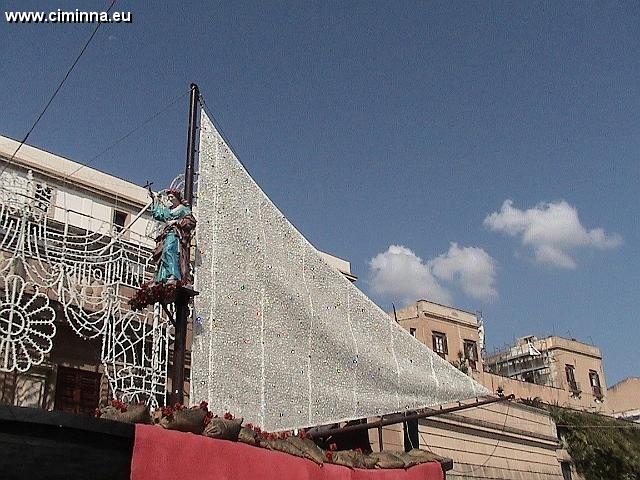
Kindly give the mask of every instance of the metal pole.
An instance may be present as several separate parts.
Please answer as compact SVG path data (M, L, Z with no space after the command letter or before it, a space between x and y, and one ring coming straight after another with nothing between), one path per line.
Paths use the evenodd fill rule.
M187 325L188 321L190 295L179 289L175 302L175 335L173 357L173 367L171 404L184 403L184 379L186 348ZM187 152L185 174L184 198L191 206L193 198L194 170L196 147L199 90L197 84L191 84L188 131Z
M189 309L188 304L190 297L179 292L175 302L176 312L174 351L172 385L172 404L180 403L184 403L184 375L185 365L186 343L187 328Z
M187 153L187 158L185 172L184 198L191 206L193 198L194 172L195 157L196 151L197 122L199 91L197 84L191 84L191 86L188 132Z
M360 430L364 429L379 428L389 425L401 423L411 420L426 418L459 411L471 408L494 403L513 400L516 396L512 394L508 396L487 399L468 404L460 404L453 407L443 408L436 410L429 410L425 412L408 415L400 414L389 416L378 421L368 423L351 425L322 431L315 431L312 429L305 434L308 438L323 437Z

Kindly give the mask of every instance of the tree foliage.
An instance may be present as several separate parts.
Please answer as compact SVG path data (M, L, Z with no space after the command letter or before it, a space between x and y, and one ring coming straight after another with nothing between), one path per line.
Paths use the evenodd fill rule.
M640 425L634 423L596 414L576 411L558 407L553 405L549 410L558 427L558 431L564 444L575 463L577 470L588 480L640 480Z

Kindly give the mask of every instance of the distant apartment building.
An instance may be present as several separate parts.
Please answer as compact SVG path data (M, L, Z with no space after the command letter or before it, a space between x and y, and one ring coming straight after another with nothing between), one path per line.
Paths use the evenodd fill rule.
M616 417L636 422L640 422L640 377L629 377L610 387L607 391L607 395L608 405L612 414Z
M560 390L564 393L553 399L562 405L589 410L606 411L605 405L607 389L603 365L602 355L598 347L572 339L555 336L539 339L534 336L526 336L517 340L514 345L505 350L485 356L485 368L486 372L505 378L546 388L527 390L530 394L538 392L535 396L544 399L548 398L549 392ZM515 390L522 391L523 387Z
M454 469L446 473L448 479L511 479L518 478L556 480L564 480L564 472L571 468L570 457L559 445L555 424L546 411L534 408L515 402L505 402L473 408L452 414L434 416L418 421L417 445L407 445L408 435L403 430L402 425L385 427L382 437L385 449L403 450L409 447L419 447L454 460ZM484 371L486 367L482 354L484 343L484 327L478 314L421 299L415 303L388 314L415 337L442 357L470 375L494 392L500 387L504 388L506 394L513 392L499 383L494 383ZM375 435L370 434L372 445L376 449L378 441Z
M484 328L478 314L424 300L419 301L397 311L395 315L400 325L443 358L464 369L468 366L468 373L490 390L502 389L505 394L515 394L517 398L538 398L545 402L584 410L608 413L606 383L601 352L597 347L576 340L553 336L542 339L531 336L522 337L511 347L495 353L482 355L484 343Z
M598 347L580 342L574 339L567 339L555 336L539 339L534 336L527 336L517 340L516 344L505 351L489 355L484 359L487 370L498 375L536 384L565 389L577 396L587 393L600 400L604 399L606 388L602 360L602 356Z
M463 370L467 368L471 371L483 371L483 359L480 354L483 340L481 334L480 324L476 314L470 312L424 300L419 301L397 311L395 316L399 324L444 359L453 363Z

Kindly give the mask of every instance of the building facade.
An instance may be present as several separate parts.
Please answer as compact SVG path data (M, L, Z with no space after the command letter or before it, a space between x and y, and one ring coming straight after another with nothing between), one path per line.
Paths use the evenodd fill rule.
M399 310L394 314L390 314L402 326L420 341L435 351L438 355L466 371L477 372L483 371L484 365L483 359L480 353L482 348L481 325L478 316L474 313L424 300L420 300L416 303Z
M636 422L640 422L640 377L629 377L619 382L611 387L607 390L607 401L612 414L616 417Z
M620 412L633 412L639 405L629 397L640 390L640 380L624 382L614 390L607 390L601 354L599 348L578 341L554 336L542 339L531 336L523 337L506 350L487 355L484 350L484 324L478 314L420 299L415 303L389 314L414 336L445 359L466 372L491 391L515 395L516 399L533 400L588 411L610 414L614 404ZM419 422L419 446L454 460L455 469L447 474L448 478L535 479L580 479L567 452L561 447L554 422L546 411L515 402L468 409L452 415L436 416ZM406 449L407 436L400 425L385 429L383 439L385 448ZM370 435L372 443L377 444L376 436Z
M448 414L431 417L419 421L417 445L410 445L453 460L454 468L447 472L447 479L454 480L485 479L498 480L564 480L563 470L571 469L570 458L566 452L560 448L555 424L546 411L514 402L492 404ZM383 442L385 450L404 451L407 447L402 423L383 428ZM374 451L379 449L377 434L370 433L370 440ZM574 470L572 478L577 479Z
M166 384L169 352L169 326L158 311L132 312L127 303L134 290L153 275L149 261L153 245L153 223L149 213L143 211L149 199L144 188L25 144L10 162L19 142L0 136L0 288L4 300L0 322L5 328L0 328L0 403L91 414L101 399L116 395L134 400L145 393L161 403Z
M601 352L598 347L574 340L555 336L539 339L533 335L519 338L514 345L503 351L487 355L485 359L485 382L495 383L496 376L505 379L503 388L511 390L522 398L539 398L548 403L556 403L562 406L596 412L609 413L606 382Z

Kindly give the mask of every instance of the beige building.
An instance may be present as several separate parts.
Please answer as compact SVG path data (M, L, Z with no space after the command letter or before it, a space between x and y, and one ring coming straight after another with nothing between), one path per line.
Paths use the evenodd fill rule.
M518 399L539 399L547 403L590 411L607 412L608 397L617 395L607 391L601 353L597 347L555 336L541 339L532 336L524 337L507 350L483 357L484 327L477 314L420 299L414 304L389 314L414 336L445 359L464 370L491 391L514 395ZM437 454L453 459L455 467L446 478L529 479L554 479L579 478L567 452L560 448L555 424L547 412L515 402L488 405L419 421L419 447L431 449ZM385 429L383 437L384 448L404 449L406 440L401 426ZM620 386L620 399L640 388L640 380ZM631 408L632 401L625 403L620 400L620 409ZM371 434L372 443L377 445L377 438Z
M521 398L539 398L548 403L557 403L562 406L605 413L609 412L606 383L601 352L598 347L580 342L574 339L567 339L555 336L539 339L534 336L527 336L519 339L516 344L506 350L485 356L485 374L479 377L483 384L493 386L497 384L509 392Z
M505 394L513 394L518 398L538 398L545 402L590 411L606 413L610 411L607 405L607 390L601 353L598 348L575 340L553 336L542 339L531 336L523 337L507 350L487 355L481 355L484 344L484 327L476 314L470 312L424 300L419 301L397 311L395 316L400 324L419 340L444 358L466 371L491 391L503 390Z
M483 360L480 352L482 345L482 340L479 333L479 323L476 314L455 308L420 299L418 302L397 311L395 316L399 324L405 328L420 341L432 349L444 359L456 364L462 369L468 368L470 372L483 372Z
M10 361L0 361L0 403L84 413L93 412L100 398L109 397L107 375L115 376L128 355L142 355L142 345L137 345L128 351L105 351L101 333L107 326L107 317L114 313L113 303L117 302L120 316L130 312L125 300L152 274L148 264L154 241L148 234L152 222L148 212L136 218L150 198L144 188L34 147L24 145L10 163L9 161L19 142L0 136L0 290L6 290L7 281L22 288L18 304L26 305L33 294L46 295L49 307L54 311L50 344L37 348L28 348L23 356L30 362L27 369ZM12 332L0 331L6 353L11 351L7 346L29 345L30 339L19 335L14 323ZM142 368L166 368L168 348L164 349ZM160 379L154 379L148 387L163 389L166 383ZM112 358L111 371L107 373L102 356ZM131 383L144 382L145 376L130 375ZM86 259L93 256L105 258L91 265ZM145 323L144 314L135 318ZM145 342L146 334L136 340ZM40 320L35 315L28 320Z
M563 477L563 471L571 471L570 456L560 448L555 424L546 411L513 402L486 405L454 413L435 416L420 420L418 427L418 445L411 445L453 460L455 468L447 473L447 480L487 479L496 480L562 480L566 478L578 479L573 470L573 477ZM385 450L405 450L405 441L402 423L383 428L383 443ZM377 433L370 432L370 441L375 451L379 448Z
M640 378L636 377L630 377L623 380L611 387L607 391L607 398L608 406L612 414L616 417L638 422L640 422Z

